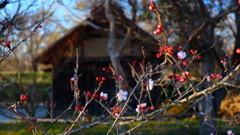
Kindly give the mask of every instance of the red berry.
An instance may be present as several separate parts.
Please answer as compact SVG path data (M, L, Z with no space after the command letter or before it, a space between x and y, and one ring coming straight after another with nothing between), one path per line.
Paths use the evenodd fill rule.
M33 127L29 127L29 130L33 130L35 128Z
M240 62L240 59L236 59L235 62Z
M8 25L8 28L12 28L12 25Z
M72 77L70 80L70 82L74 82L74 78Z
M160 33L162 31L158 29L157 29L155 30L154 31L154 35L156 35Z
M212 73L214 74L211 74L211 78L216 78L217 74L216 73Z
M168 52L168 47L166 46L164 46L163 50L164 52Z
M236 51L236 53L240 54L240 49L239 47Z
M160 53L159 53L155 56L158 58L160 58L162 54Z
M157 28L157 29L162 30L162 25L158 25Z
M37 118L33 118L28 120L32 121L30 122L37 122Z
M184 74L185 76L189 76L191 74L187 71L185 71Z
M170 74L168 77L169 79L173 79L174 78L174 74Z
M182 65L183 63L183 66L187 66L188 65L188 61L183 61Z
M20 95L20 100L23 101L28 99L28 95L27 94L25 95Z
M112 73L112 71L110 69L104 68L102 70L108 73Z
M155 9L153 6L149 6L149 10L151 11Z
M114 111L116 110L116 107L114 107L110 108Z
M178 47L179 52L181 49L182 51L182 46L181 45L179 46Z
M174 48L175 47L171 46L170 45L169 50L173 50Z
M235 124L236 123L239 123L238 119L234 119Z
M234 124L230 122L229 125L232 126Z
M160 49L157 51L162 52L163 52L163 49Z
M100 82L98 83L102 83L107 80L106 79L105 77L104 77L96 77L96 81Z
M92 97L96 98L94 97L98 97L100 96L96 94L92 94Z
M90 98L91 97L91 93L88 91L87 90L86 97L86 98Z
M131 61L132 65L136 65L137 61L132 61L132 63Z
M122 81L124 81L124 79L121 75L116 75L118 76L116 77ZM105 79L105 78L104 77L104 79Z
M49 99L48 101L47 99L45 102L45 105L49 105L50 103Z
M75 110L80 110L80 108L81 107L77 106L76 105Z
M100 77L96 77L96 81L100 82L98 81L100 81Z
M150 6L152 6L155 10L156 6L155 3L152 1L150 1Z
M195 50L191 49L190 48L190 53L194 54L195 52Z
M176 81L179 81L180 79L180 75L177 74L175 78Z
M101 77L101 82L99 83L102 83L106 81L106 78L105 77Z
M6 41L4 45L9 48L10 48L10 45L11 41Z
M186 80L186 78L181 78L177 81L181 82L185 82Z
M197 60L200 60L201 58L200 54L199 56L196 57Z
M168 53L171 55L173 55L173 51L171 49Z
M42 28L42 25L39 25L36 27L41 28Z
M147 109L151 110L154 110L154 107L152 106Z

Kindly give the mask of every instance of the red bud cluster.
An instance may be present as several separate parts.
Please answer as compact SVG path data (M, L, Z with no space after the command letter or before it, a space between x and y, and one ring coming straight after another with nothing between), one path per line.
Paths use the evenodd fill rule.
M158 51L160 52L155 56L158 58L160 58L163 52L164 53L170 53L168 54L173 55L173 51L174 47L173 46L169 46L168 48L168 46L164 46L163 49L159 49Z
M111 108L113 112L113 115L117 117L119 114L119 112L123 109L120 107L113 107Z
M162 32L163 30L162 29L162 25L158 25L156 30L154 30L154 35L156 35Z
M87 91L85 96L87 97L85 98L90 98L91 97L91 93L88 91Z
M193 54L195 54L197 51L198 50L190 49L190 53Z
M100 83L104 83L106 81L105 77L96 77L96 81L98 81Z
M210 79L212 80L217 79L215 78L222 79L223 78L221 74L219 74L213 73L212 75L211 73Z
M186 80L186 78L185 77L181 77L179 74L173 75L175 74L171 74L167 77L172 80L172 79L176 79L174 80L180 82L185 82ZM185 76L186 76L186 75L185 74Z
M75 110L83 110L84 108L84 106L79 107L78 105L77 107L76 105Z

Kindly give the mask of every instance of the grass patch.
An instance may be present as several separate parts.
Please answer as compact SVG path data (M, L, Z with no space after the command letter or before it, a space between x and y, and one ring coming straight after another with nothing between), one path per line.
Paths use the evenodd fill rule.
M21 82L22 83L29 83L33 82L33 78L35 77L36 78L36 82L39 83L51 84L52 82L52 74L50 73L39 71L40 72L36 72L36 77L35 74L32 72L0 72L0 76L3 80L4 81L11 81L11 79L13 83L19 83L20 80ZM16 79L13 79L14 78Z
M162 135L198 135L199 133L199 129L197 128L188 128L182 125L177 124L176 122L171 120L166 123L167 122L154 121L150 121L147 123L139 127L132 131L131 130L131 135L157 135L155 134ZM28 130L28 129L31 125L28 124L23 122L17 122L13 123L0 123L0 134L9 135L23 135L23 134L27 135L32 134L32 131ZM76 133L75 135L79 134L92 135L90 134L104 135L107 133L110 128L110 126L97 126L90 129L86 129L81 133ZM219 130L219 135L226 135L228 130L232 129L235 134L240 134L239 128L239 124L234 125L232 126L228 126L228 123L218 122L219 128L220 129L221 127L221 130ZM54 127L47 132L50 133L59 133L64 132L67 127L71 125L72 124L67 124L57 123L53 126ZM189 121L185 120L180 120L179 122L190 125L193 127L198 127L198 120L193 120ZM46 129L51 123L39 123L39 124L42 128ZM134 127L140 123L134 123L134 124L126 126L127 130L131 129L131 127ZM117 134L117 130L115 129L114 128L110 134L113 135ZM81 125L77 125L72 129L76 129ZM39 132L40 135L43 132Z

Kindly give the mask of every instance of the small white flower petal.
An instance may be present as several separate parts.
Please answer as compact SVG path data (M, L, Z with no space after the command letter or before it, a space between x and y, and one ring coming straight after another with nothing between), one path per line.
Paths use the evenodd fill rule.
M184 59L186 57L186 53L181 51L177 53L178 58L180 59Z

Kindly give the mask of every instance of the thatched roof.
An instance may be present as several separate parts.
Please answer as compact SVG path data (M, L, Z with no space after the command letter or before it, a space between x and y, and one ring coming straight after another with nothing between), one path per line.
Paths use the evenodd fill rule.
M91 12L91 17L86 19L86 20L73 28L65 35L61 38L50 45L42 54L38 55L35 59L38 63L49 64L53 64L53 65L64 57L70 57L68 56L75 52L75 48L81 46L84 42L84 40L99 37L108 37L108 33L107 31L109 27L109 24L105 16L104 6L100 4L100 6L94 8ZM158 48L158 46L157 48L158 42L149 34L136 25L135 25L133 30L134 30L131 42L140 46L145 46L145 48L150 50L151 52L156 53ZM117 38L122 38L125 36L127 29L130 25L131 21L125 16L122 9L115 5L112 5L111 9L113 14L115 15L116 23L116 34Z

